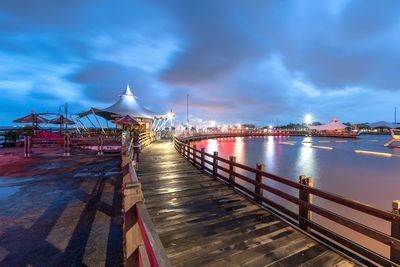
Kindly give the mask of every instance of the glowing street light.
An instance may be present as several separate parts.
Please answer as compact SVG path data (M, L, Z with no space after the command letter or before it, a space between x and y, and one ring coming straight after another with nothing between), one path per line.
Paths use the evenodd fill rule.
M171 111L167 113L167 117L169 121L170 119L170 125L172 129L173 126L173 119L175 115L172 111Z
M306 125L310 125L312 122L312 116L310 114L306 114L304 117L304 121Z
M167 115L168 119L171 119L169 120L173 119L175 114L172 112L168 112Z

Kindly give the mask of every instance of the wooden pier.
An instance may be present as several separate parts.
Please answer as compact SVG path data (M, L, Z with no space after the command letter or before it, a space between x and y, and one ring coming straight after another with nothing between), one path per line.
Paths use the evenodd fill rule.
M275 215L239 194L234 190L196 168L176 152L173 144L169 141L158 141L147 148L142 152L138 170L138 175L145 200L145 204L171 264L177 266L235 266L239 265L250 266L350 266L359 265L340 253L322 244L299 228L290 225Z

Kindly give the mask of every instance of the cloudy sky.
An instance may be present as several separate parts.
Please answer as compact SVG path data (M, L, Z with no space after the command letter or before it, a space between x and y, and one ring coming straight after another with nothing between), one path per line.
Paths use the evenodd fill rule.
M393 108L400 104L400 1L335 0L329 1L268 1L204 0L200 1L176 0L123 1L41 0L34 1L6 0L0 2L0 125L10 125L13 118L35 111L57 112L61 105L68 103L71 111L80 112L92 106L100 108L111 105L128 84L144 106L157 112L176 111L178 121L186 119L186 94L190 95L191 119L214 120L225 123L251 122L261 125L301 121L305 113L311 113L316 120L324 122L336 116L343 121L358 122L384 120L393 121Z

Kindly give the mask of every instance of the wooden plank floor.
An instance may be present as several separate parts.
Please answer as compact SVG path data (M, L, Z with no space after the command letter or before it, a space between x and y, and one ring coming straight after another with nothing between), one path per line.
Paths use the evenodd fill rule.
M175 151L170 141L158 141L145 149L141 154L138 175L141 182L147 208L172 265L177 266L314 266L352 266L357 265L286 224L270 213L254 204L224 185L194 167Z

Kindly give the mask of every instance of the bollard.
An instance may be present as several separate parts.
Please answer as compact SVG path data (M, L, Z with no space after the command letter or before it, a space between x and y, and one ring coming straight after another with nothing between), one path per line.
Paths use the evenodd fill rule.
M400 222L398 221L392 221L391 226L391 236L397 239L400 239ZM390 259L394 262L398 264L400 264L400 250L391 246L390 251ZM400 215L400 200L396 200L392 202L392 213L398 215Z
M235 175L232 173L235 171L235 167L233 166L233 163L237 162L236 161L236 157L234 156L230 156L229 171L230 171L229 176L229 180L231 185L234 185L235 183Z
M307 205L312 203L312 197L308 190L302 187L299 191L299 198L300 202L299 207L299 227L303 230L309 233L311 232L311 228L307 225L307 221L305 220L310 220L312 219L311 212L308 207L309 206ZM299 183L306 186L313 187L313 178L302 175L303 176L299 176Z
M216 177L217 177L218 172L217 165L218 167L218 162L217 158L218 156L218 152L215 151L213 154L213 176Z
M201 148L201 169L204 170L205 166L205 157L204 152L205 154L205 149L203 148Z
M256 165L256 170L257 168L255 183L256 181L255 188L255 199L258 204L262 204L262 201L260 197L264 196L263 195L263 191L261 187L263 181L261 172L264 170L264 164L259 163L257 164Z

